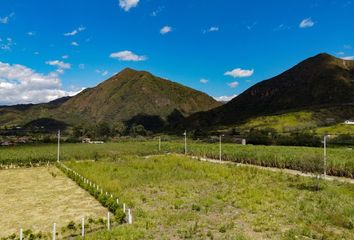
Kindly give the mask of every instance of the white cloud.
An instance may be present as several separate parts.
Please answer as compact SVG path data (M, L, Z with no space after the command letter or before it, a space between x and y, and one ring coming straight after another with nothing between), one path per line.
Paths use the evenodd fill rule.
M337 51L337 55L342 55L346 54L342 51L338 52Z
M5 24L7 24L9 22L9 18L10 17L6 16L2 18L0 18L0 23Z
M354 60L354 56L344 56L346 57L341 57L341 59L346 60Z
M239 84L239 82L235 81L234 82L228 83L228 86L231 88L236 88Z
M52 61L47 61L46 64L53 66L55 66L59 69L69 69L71 68L71 64L63 62L64 61L54 60Z
M150 14L150 16L155 17L164 9L164 7L160 7L154 11Z
M219 27L213 26L214 27L210 27L208 31L211 32L215 32L219 31Z
M169 26L165 26L160 29L160 34L164 35L172 31L172 28Z
M344 47L344 49L352 49L352 46L348 44L346 44L342 47Z
M16 64L11 65L11 64L0 62L0 105L8 105L19 104L34 103L47 102L63 96L69 96L77 94L77 91L66 91L61 88L61 81L55 71L47 74L38 73L32 69L22 65Z
M147 57L145 56L141 56L137 55L130 51L126 50L124 51L123 51L112 53L110 54L110 58L119 59L117 60L124 61L143 61L147 60Z
M239 68L235 68L237 69L234 69L230 71L225 72L224 75L226 76L230 76L236 78L249 77L253 75L254 72L253 68L252 70L246 70Z
M250 31L254 30L253 29L257 24L257 22L252 23L254 24L248 25L245 27Z
M209 82L209 80L203 78L199 80L201 84L202 83L205 84Z
M0 17L0 24L8 24L10 20L15 14L14 13L10 13L9 15L4 17Z
M36 55L39 55L40 53L37 51L32 54Z
M210 27L209 29L201 31L205 34L209 32L215 32L219 31L219 27L215 26Z
M282 24L278 25L275 29L274 27L274 31L281 31L288 30L291 28L285 24Z
M308 19L304 19L300 22L299 27L302 28L309 28L314 26L315 24L315 22L310 18L306 18Z
M74 41L70 43L72 44L70 45L74 46L78 46L80 45L76 42Z
M15 43L14 43L13 39L8 37L9 38L1 39L0 37L0 50L9 51L13 48L11 47L17 44Z
M227 96L213 97L216 101L223 102L228 102L232 100L233 98L237 97L237 95L233 95L231 96Z
M109 74L109 71L105 70L101 70L97 69L96 72L97 73L103 76L105 76Z
M69 57L69 55L64 55L63 54L62 59L68 59Z
M31 36L35 36L36 34L36 32L31 31L26 33L28 34L26 35Z
M136 7L138 5L139 1L140 0L119 0L119 6L127 12L132 8Z
M64 36L73 36L79 33L80 32L84 31L86 28L82 26L78 27L78 28L73 30L73 31L65 33L64 32Z

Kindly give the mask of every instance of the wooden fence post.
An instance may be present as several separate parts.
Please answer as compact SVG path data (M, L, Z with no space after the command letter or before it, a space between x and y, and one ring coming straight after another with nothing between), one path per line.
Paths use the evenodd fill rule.
M85 231L85 227L84 218L82 218L82 239L84 239Z
M53 226L53 232L52 239L55 240L56 240L56 223L54 223Z
M23 229L21 227L20 232L20 240L23 240Z
M133 222L132 218L131 209L128 209L128 224L132 224L132 220Z
M107 229L110 230L110 212L108 212L107 215Z

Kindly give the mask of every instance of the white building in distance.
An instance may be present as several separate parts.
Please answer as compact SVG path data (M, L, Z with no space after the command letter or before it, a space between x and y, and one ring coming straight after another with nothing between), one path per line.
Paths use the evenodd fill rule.
M346 120L344 123L348 125L354 125L354 120Z

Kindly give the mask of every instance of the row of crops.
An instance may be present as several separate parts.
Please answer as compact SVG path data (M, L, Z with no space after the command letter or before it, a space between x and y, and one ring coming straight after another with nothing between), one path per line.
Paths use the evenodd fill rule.
M249 145L245 146L234 144L222 144L222 160L251 164L269 167L273 167L293 169L308 172L322 173L324 169L323 148L298 147L280 146L259 146ZM151 141L130 141L114 143L106 143L101 145L81 144L63 144L61 147L61 159L66 160L98 160L104 158L115 160L124 155L148 155L171 152L176 153L184 153L184 143L176 141L170 142L162 142L160 152L157 139ZM57 157L57 145L35 145L21 146L6 148L0 148L0 167L11 163L18 165L28 165L56 161ZM349 148L329 148L327 152L327 173L336 176L354 177L354 151ZM190 155L219 159L219 143L211 143L188 142L187 148Z
M322 148L297 147L275 146L259 146L249 145L245 146L232 144L222 144L222 160L231 161L239 163L258 165L268 167L284 168L297 170L305 172L322 173L324 172L324 157ZM329 175L349 177L354 178L354 151L349 148L331 148L327 150L327 165L326 170ZM219 159L220 146L217 144L194 143L189 144L188 153L195 156L217 159Z

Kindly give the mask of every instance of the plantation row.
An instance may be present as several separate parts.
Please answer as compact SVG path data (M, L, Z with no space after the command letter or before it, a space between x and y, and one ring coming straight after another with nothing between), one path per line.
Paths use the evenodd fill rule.
M244 146L233 144L222 144L222 160L251 164L269 167L286 168L306 172L323 173L324 169L323 148L301 147L277 146L260 146L250 145ZM114 143L107 143L100 145L78 144L63 144L61 147L61 159L66 160L98 160L104 158L109 158L113 160L117 160L123 155L150 155L169 152L176 153L184 153L184 143L175 141L173 142L162 142L160 152L158 148L158 140L152 141L134 141ZM39 145L37 146L23 146L8 148L0 148L0 165L7 165L11 163L19 165L28 165L43 162L52 162L56 161L56 145ZM328 148L327 155L327 174L337 176L354 177L354 151L348 148ZM210 143L188 142L187 149L187 154L203 157L219 159L219 143Z
M108 234L104 232L97 232L86 239L103 239L290 239L353 239L354 230L353 205L354 185L335 182L329 182L315 178L308 178L275 172L246 167L230 167L226 165L195 161L180 155L171 154L165 155L144 157L134 156L122 156L117 162L112 160L77 162L67 162L67 166L97 183L104 188L118 196L122 196L127 203L134 208L135 221L133 226L125 225L112 231Z
M126 221L125 205L120 203L119 204L118 198L114 198L113 195L107 194L107 192L103 192L103 189L89 181L74 171L68 168L64 165L62 164L58 164L58 167L70 178L77 183L80 187L84 189L88 192L95 198L105 207L111 212L114 213L116 223L121 224L125 223Z
M305 172L320 173L324 173L324 163L323 148L295 147L269 146L255 146L251 145L245 146L230 144L222 144L222 160L248 164L258 165L268 167L284 168L297 170ZM327 149L327 166L326 170L327 174L335 176L342 176L352 178L354 177L354 154L353 150L342 148L335 148L331 149ZM197 143L190 145L188 153L195 156L219 159L219 146L215 144L201 144Z

